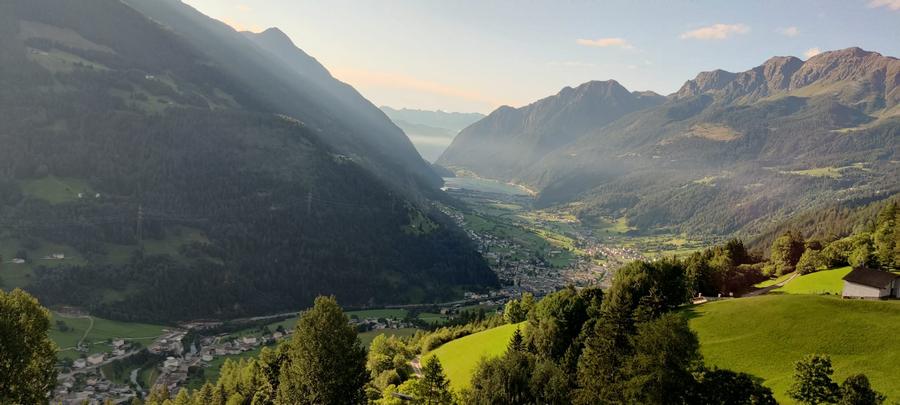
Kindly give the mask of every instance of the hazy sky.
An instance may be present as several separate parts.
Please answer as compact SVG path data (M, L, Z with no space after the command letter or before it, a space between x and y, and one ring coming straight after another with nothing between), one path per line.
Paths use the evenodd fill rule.
M804 59L815 52L857 46L891 56L900 56L900 0L667 1L503 0L183 0L194 7L241 30L259 31L276 25L288 34L296 44L323 63L336 77L351 84L376 104L400 107L488 112L503 104L519 106L589 80L615 79L631 90L651 90L668 95L701 71L719 68L732 71L747 70L776 55L794 55Z

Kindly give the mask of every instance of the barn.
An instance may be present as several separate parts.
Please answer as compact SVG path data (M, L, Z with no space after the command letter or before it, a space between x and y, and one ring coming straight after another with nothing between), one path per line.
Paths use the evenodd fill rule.
M864 298L869 299L892 298L896 298L900 297L900 274L898 274L861 267L853 270L843 278L844 284L842 295L845 298Z

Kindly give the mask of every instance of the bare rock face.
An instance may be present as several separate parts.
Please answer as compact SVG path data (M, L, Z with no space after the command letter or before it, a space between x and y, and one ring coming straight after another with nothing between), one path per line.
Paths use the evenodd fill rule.
M720 70L700 73L695 79L687 82L670 98L678 100L703 94L710 94L725 102L751 103L766 97L802 90L803 96L832 95L846 103L865 103L868 111L895 107L900 101L900 60L856 47L819 54L806 61L793 57L773 57L761 65L747 71L736 74Z
M695 79L687 81L677 93L672 97L677 99L690 97L712 91L723 89L734 80L737 74L718 69L713 71L699 73Z
M833 93L840 96L844 101L855 102L872 100L876 107L892 108L900 103L900 60L854 47L820 54L809 59L797 73L792 76L790 89L798 89L815 85L826 89L830 86ZM838 85L842 83L857 83L856 88Z

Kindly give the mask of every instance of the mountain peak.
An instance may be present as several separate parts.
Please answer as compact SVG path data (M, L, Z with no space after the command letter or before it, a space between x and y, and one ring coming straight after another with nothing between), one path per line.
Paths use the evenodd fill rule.
M858 101L869 96L856 95L849 87L845 89L842 83L861 82L871 84L870 88L877 99L884 98L887 106L896 105L900 99L900 91L896 90L900 81L900 60L856 47L824 52L805 61L792 56L781 56L770 58L761 65L742 73L732 73L721 70L700 73L696 78L685 83L679 91L672 96L673 100L707 93L728 101L752 102L779 92L791 91L819 83L821 88L806 95L819 94L819 90L833 95L847 90L846 101L851 100Z
M281 43L283 45L289 45L295 47L294 43L290 37L280 29L276 27L272 27L254 35L257 35L264 39Z

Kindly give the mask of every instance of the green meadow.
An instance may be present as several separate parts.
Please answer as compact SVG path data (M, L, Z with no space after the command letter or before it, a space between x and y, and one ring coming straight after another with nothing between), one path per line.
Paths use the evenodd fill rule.
M50 334L51 339L58 345L60 350L57 357L75 359L81 354L73 349L82 338L89 348L89 353L107 352L112 349L106 342L111 339L118 338L139 342L145 346L163 334L165 326L114 321L93 317L70 317L57 313L53 313ZM66 332L61 332L56 323L58 321L63 321L68 328Z
M830 270L826 270L800 276L795 278L780 288L773 290L774 293L797 294L822 294L841 295L843 287L843 282L842 278L848 274L852 269L848 266Z
M481 359L499 356L505 352L512 336L517 328L524 329L525 322L518 324L508 324L460 338L447 343L430 352L423 356L424 359L435 355L440 361L453 389L458 390L469 387L473 373Z
M900 380L897 369L900 359L900 351L897 346L900 333L900 302L848 300L827 296L782 294L713 302L694 307L685 312L690 319L690 326L699 336L702 353L707 364L749 373L764 379L781 403L789 403L786 393L792 381L793 363L809 353L828 353L833 361L836 381L840 382L851 374L864 373L869 377L875 388L888 395L890 400L900 400Z

